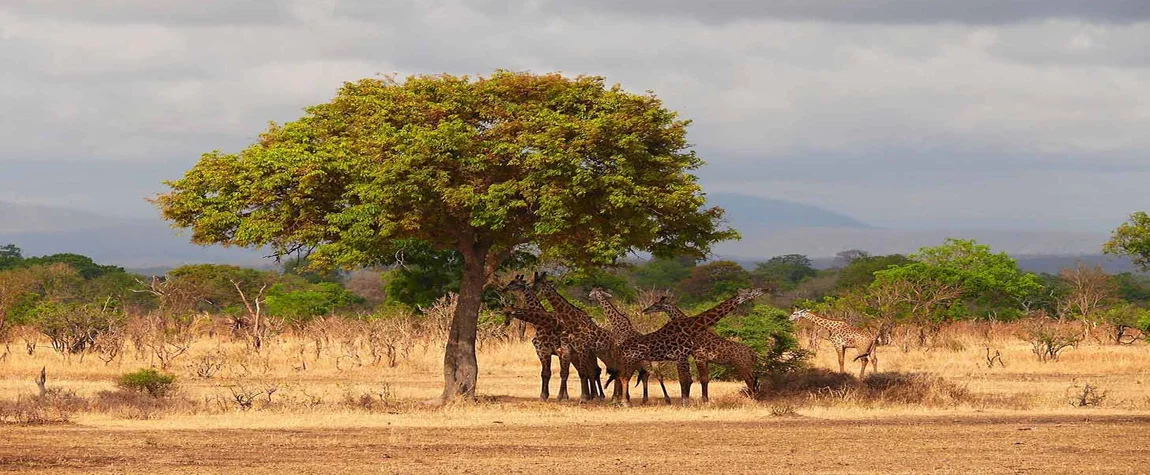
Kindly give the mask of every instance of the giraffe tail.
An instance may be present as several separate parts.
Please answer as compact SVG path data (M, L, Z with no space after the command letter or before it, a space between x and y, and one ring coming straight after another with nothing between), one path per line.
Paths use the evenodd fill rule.
M857 361L864 358L868 358L875 350L878 345L879 341L881 337L881 332L873 338L868 346L865 351L856 356L853 361Z

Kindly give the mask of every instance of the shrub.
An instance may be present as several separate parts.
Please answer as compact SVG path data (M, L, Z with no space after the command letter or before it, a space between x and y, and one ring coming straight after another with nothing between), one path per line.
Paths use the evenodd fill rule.
M131 391L145 392L153 397L162 397L166 395L174 389L175 375L158 371L151 368L121 375L118 385L123 389Z
M803 354L786 311L766 305L757 305L744 315L726 317L714 329L720 336L737 340L755 350L759 359L758 371L762 374L774 374L787 372L801 362ZM728 370L722 367L716 367L715 377L726 378Z

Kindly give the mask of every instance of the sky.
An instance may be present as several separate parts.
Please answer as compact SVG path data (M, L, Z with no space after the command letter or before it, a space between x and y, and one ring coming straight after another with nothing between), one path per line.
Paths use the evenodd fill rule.
M68 206L123 216L155 216L143 197L162 191L161 180L178 178L204 151L240 151L268 124L296 119L304 106L327 101L344 81L385 74L487 74L496 69L599 75L632 91L652 91L693 123L688 137L708 164L697 172L708 192L735 192L824 206L876 226L904 229L1008 229L1107 232L1136 210L1150 210L1150 4L1141 0L868 0L636 0L417 1L321 0L3 0L0 9L0 200Z

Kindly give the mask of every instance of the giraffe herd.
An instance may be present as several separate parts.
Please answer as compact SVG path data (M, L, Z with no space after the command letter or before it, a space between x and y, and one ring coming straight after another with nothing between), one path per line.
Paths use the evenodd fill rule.
M710 364L728 365L745 384L749 394L754 395L758 387L758 354L745 344L727 339L714 332L712 327L743 304L765 294L763 289L739 289L734 296L697 315L689 316L665 295L641 312L645 314L664 313L670 320L654 332L644 334L636 330L627 314L613 302L613 295L601 288L593 288L588 296L603 309L608 327L601 327L588 313L565 298L544 273L536 272L532 282L528 283L523 275L516 275L502 290L520 295L524 306L504 309L505 316L529 323L536 329L532 341L541 365L541 400L550 399L551 356L558 356L560 367L560 385L557 400L569 399L567 384L571 366L575 367L580 383L580 401L605 398L601 361L608 374L607 386L614 382L612 400L628 406L630 401L630 381L635 374L643 388L642 402L648 403L647 381L651 363L667 361L676 363L682 404L689 404L692 382L690 359L694 360L703 402L709 401ZM797 309L790 315L791 322L804 319L829 332L829 339L837 352L841 372L845 372L845 350L853 347L859 355L854 359L863 363L858 377L863 377L869 363L876 372L878 361L876 350L881 329L877 334L858 329L846 322L823 317L805 309ZM666 404L671 402L661 375L656 373Z
M559 356L561 375L559 399L567 398L566 385L569 365L574 365L580 380L580 401L605 398L598 361L603 361L609 375L608 383L614 381L613 400L629 405L629 384L636 371L643 388L643 402L647 401L647 380L649 364L656 362L671 361L677 363L683 404L689 403L691 379L688 363L690 356L695 358L704 401L708 400L709 362L732 365L747 384L748 391L753 395L758 385L754 370L756 359L754 351L744 344L724 339L710 330L714 325L742 304L764 294L762 289L740 289L735 296L696 316L688 316L665 299L644 310L645 313L666 312L673 318L663 326L650 334L642 334L635 329L628 316L612 302L612 296L603 289L593 289L589 296L605 310L609 329L599 326L586 312L563 297L544 273L536 273L530 286L522 275L515 277L503 290L519 293L525 306L505 309L507 317L522 320L535 326L536 334L532 341L541 363L541 400L549 399L551 355ZM659 381L666 402L671 402L660 375ZM539 296L551 306L550 311L545 307Z

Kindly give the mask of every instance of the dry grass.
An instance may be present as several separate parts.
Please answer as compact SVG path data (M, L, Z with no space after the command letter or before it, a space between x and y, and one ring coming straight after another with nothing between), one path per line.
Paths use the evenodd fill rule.
M695 467L736 472L805 471L878 474L896 470L889 460L916 455L906 442L917 433L928 448L944 440L970 451L1014 449L1018 468L1047 466L1050 473L1071 472L1075 464L1047 461L1048 453L1025 451L1039 445L1053 451L1079 435L1091 445L1107 439L1116 444L1108 453L1079 453L1084 457L1114 457L1113 472L1123 473L1121 461L1147 451L1144 436L1126 437L1150 412L1150 346L1081 344L1064 352L1057 362L1040 362L1014 327L965 325L940 330L934 348L879 347L880 372L862 380L838 373L834 353L825 341L817 348L808 369L765 382L757 401L741 395L741 383L717 381L711 384L712 403L684 407L658 403L626 409L606 403L538 402L538 363L529 342L491 337L480 346L480 400L437 407L425 404L441 391L441 343L416 337L398 344L395 359L372 357L369 328L356 336L343 327L279 337L258 354L221 332L199 336L186 354L169 364L180 387L165 399L116 389L119 375L157 363L128 345L108 364L94 358L62 357L43 344L32 356L15 351L0 363L0 432L15 434L13 445L0 449L0 472L6 466L87 472L126 466L132 471L163 471L202 462L206 472L301 470L325 471L323 461L355 472L371 466L398 473L434 465L481 472L562 470L578 456L573 446L600 453L605 468ZM832 430L872 440L858 443L868 454L886 450L896 458L867 455L866 465L825 465L798 436L850 446L855 436L833 437ZM674 437L697 438L706 433L744 448L738 455L710 441L689 452L674 452ZM1003 456L968 451L974 472L1004 471ZM1008 444L1018 426L1030 426L1039 419L1049 428L1018 437L1036 445L1022 448ZM79 463L59 453L39 453L58 445L87 448L90 457ZM260 454L280 454L277 443L297 446L303 455L273 460ZM47 368L49 394L39 398L34 380L41 367ZM68 421L67 430L45 431L28 424ZM1063 426L1082 419L1111 421L1071 429ZM935 472L946 473L963 465L944 465L940 454ZM768 469L747 456L775 456ZM448 437L459 442L435 449L435 437ZM987 365L987 348L999 355L1003 364ZM157 446L171 450L165 458L149 457ZM254 444L237 454L230 450L241 440ZM351 444L347 455L328 444ZM679 398L677 383L667 383L673 398ZM653 447L657 456L645 458L641 449ZM1105 467L1089 463L1078 466L1088 471ZM615 448L624 442L638 445L619 452ZM558 392L557 364L551 393ZM155 446L140 445L139 440L155 440ZM402 458L412 465L389 463ZM568 384L575 395L577 380Z

